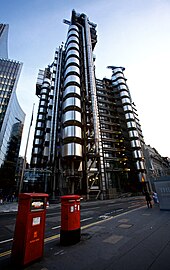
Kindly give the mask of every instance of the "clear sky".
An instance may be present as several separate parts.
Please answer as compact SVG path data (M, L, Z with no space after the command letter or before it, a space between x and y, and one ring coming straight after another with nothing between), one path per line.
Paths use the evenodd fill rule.
M126 67L125 74L133 101L136 105L144 137L145 143L149 144L157 150L161 155L170 157L170 120L169 122L170 85L169 81L170 75L170 0L80 0L31 0L27 1L21 0L0 0L0 17L1 23L9 23L9 58L23 62L23 67L17 90L17 95L21 106L26 114L25 124L20 154L24 156L28 130L31 118L33 103L36 103L35 109L33 126L32 126L27 155L28 163L30 160L34 131L34 127L37 111L38 99L35 94L35 88L38 70L43 69L53 61L55 48L60 46L63 41L65 43L68 26L63 23L63 19L70 20L72 9L80 13L85 13L91 21L97 24L98 40L94 53L96 56L96 74L99 79L106 77L111 78L111 70L105 68L110 65L121 66Z

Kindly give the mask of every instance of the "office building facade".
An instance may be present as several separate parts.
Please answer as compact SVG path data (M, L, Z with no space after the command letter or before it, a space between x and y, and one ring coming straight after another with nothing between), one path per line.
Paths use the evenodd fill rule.
M142 150L143 138L135 106L132 101L128 87L123 72L124 68L111 66L112 74L111 79L97 80L95 74L94 58L93 51L97 42L96 24L90 21L86 15L77 13L73 9L72 14L71 21L63 20L69 26L67 37L65 44L56 49L53 63L44 70L40 70L39 73L36 88L36 93L39 98L39 104L33 146L31 162L32 170L47 170L51 171L51 177L48 183L49 189L49 193L53 196L70 193L78 193L88 198L93 196L96 198L109 198L114 197L123 192L138 191L142 188L141 183L146 181L143 154ZM44 188L43 180L39 179L39 185ZM31 184L35 184L36 180Z
M8 59L8 33L9 25L7 24L1 24L0 22L0 58L7 59Z
M22 66L20 62L8 59L7 43L8 25L0 24L0 87L0 187L1 191L7 193L11 191L16 188L15 177L15 171L17 163L21 141L22 132L24 123L25 115L19 104L16 94L16 89Z

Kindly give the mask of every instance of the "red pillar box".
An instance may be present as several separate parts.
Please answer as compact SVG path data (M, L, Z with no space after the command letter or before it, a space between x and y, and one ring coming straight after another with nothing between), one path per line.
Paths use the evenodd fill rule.
M42 257L43 256L44 244L45 223L46 211L46 206L47 202L48 194L40 193L23 193L19 195L19 200L17 217L16 222L12 250L11 259L13 264L17 265L24 266Z
M60 237L60 241L61 245L68 245L75 244L80 241L80 196L78 195L67 195L61 197L61 224Z

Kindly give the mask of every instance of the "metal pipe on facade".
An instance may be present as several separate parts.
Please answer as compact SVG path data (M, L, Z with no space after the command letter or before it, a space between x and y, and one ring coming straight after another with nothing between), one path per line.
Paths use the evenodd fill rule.
M98 153L100 157L101 171L101 182L102 190L104 191L106 190L106 186L104 174L104 166L102 148L101 137L99 121L99 115L97 101L96 87L94 73L94 66L92 57L92 53L91 38L89 25L88 20L86 15L84 16L85 22L85 28L86 42L87 54L89 73L89 84L90 88L92 105L93 119L94 130L95 142L96 149L97 155Z

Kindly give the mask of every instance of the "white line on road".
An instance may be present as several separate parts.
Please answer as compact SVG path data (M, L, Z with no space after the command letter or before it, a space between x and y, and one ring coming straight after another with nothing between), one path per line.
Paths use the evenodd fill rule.
M122 208L120 209L115 210L115 212L119 212L125 210Z
M61 228L61 226L55 226L57 227L52 227L52 230L55 229Z
M82 222L93 219L93 217L89 217L89 218L82 219L81 222Z
M13 239L12 237L11 239L7 239L7 240L0 241L0 244L6 243L14 240Z
M90 207L85 209L81 209L82 213L84 211L90 211L95 209L102 208L99 206L97 207Z

